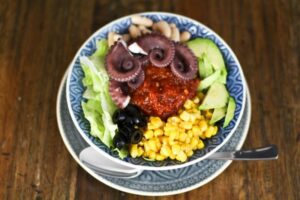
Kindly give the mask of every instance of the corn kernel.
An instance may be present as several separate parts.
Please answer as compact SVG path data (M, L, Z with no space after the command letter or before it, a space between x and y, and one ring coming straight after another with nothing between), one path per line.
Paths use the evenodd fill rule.
M187 129L187 130L192 129L193 123L192 122L184 121L185 122L181 122L181 124L180 124L182 128Z
M179 135L179 141L184 142L185 142L186 138L187 138L187 134L185 132L181 132Z
M212 136L214 132L214 127L213 126L209 126L207 130L206 129L205 134L206 138L208 138L212 137Z
M197 119L195 114L191 114L190 116L190 120L193 124L196 120Z
M218 127L216 126L214 126L214 130L212 134L212 136L216 135L218 131Z
M193 137L191 141L191 146L193 150L197 149L197 147L199 139L195 137Z
M154 135L155 137L162 136L164 132L163 131L162 129L157 129L154 131Z
M154 128L154 129L161 128L159 127L163 126L163 121L158 117L150 117L150 122Z
M171 150L169 146L165 145L164 144L161 148L160 153L162 155L166 157L167 157L171 154Z
M142 156L144 157L148 157L148 152L144 151Z
M142 142L141 140L138 144L139 146L143 146L144 144L143 140Z
M210 110L206 110L205 112L205 116L207 119L211 119L212 115L212 112Z
M178 132L173 131L171 132L170 133L169 138L169 142L174 140L178 139L179 135Z
M152 130L148 130L144 133L144 137L147 139L149 139L153 137L153 131Z
M172 152L169 156L170 159L174 160L176 157Z
M155 159L159 161L161 161L165 159L165 156L161 155L162 154L157 154Z
M180 119L186 122L189 121L190 117L190 115L187 111L183 111L180 115L180 117L179 115Z
M136 144L132 145L131 144L130 153L131 157L136 158L138 155L138 148Z
M150 146L148 142L144 142L144 149L146 153L150 151L150 149L151 151Z
M169 123L179 123L181 121L179 117L175 116L171 117L169 117L167 121Z
M143 156L141 155L145 152L144 151L142 147L138 147L138 157Z
M206 139L205 132L201 132L199 136L200 136L201 139Z
M189 151L185 154L189 157L191 157L192 156L194 152L193 151Z
M189 130L187 133L188 137L191 138L193 137L193 133L192 130Z
M198 111L195 113L194 113L196 120L199 119L203 118L202 117L200 112Z
M176 159L182 162L185 162L187 159L187 155L182 151L178 151L180 152L176 155Z
M169 144L170 146L178 144L178 141L169 141Z
M152 139L147 142L149 146L149 149L155 152L157 151L157 148L156 143L154 139Z
M201 132L206 131L206 130L208 127L207 122L205 120L201 120L199 123L199 126L201 130Z
M163 145L167 145L169 141L168 142L169 138L165 136L163 136L162 139L162 143Z
M155 129L155 127L156 126L152 125L152 123L148 123L147 125L147 129L150 130Z
M200 103L200 99L197 97L196 96L193 100L193 101L195 104L199 104Z
M192 131L194 136L199 136L201 132L201 130L199 126L193 126Z
M204 144L202 140L199 140L198 143L197 148L200 149L204 148Z
M181 151L181 149L179 145L177 144L171 146L172 150L172 152L175 156L176 155L180 152L178 151Z
M166 132L175 131L177 130L177 125L174 125L170 123L167 123L165 127L164 128L165 133Z
M185 141L186 144L189 144L191 142L191 138L189 137L187 137Z
M193 101L192 101L188 99L184 104L184 108L188 110L189 109L194 108L192 107L196 107L196 106Z
M156 158L156 153L154 151L150 151L149 154L149 158L153 160Z

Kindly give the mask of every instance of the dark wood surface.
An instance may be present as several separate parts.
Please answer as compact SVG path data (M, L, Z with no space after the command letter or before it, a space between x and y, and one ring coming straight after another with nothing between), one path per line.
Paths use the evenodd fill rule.
M91 0L87 1L73 0L64 1L56 0L0 0L0 199L126 199L130 200L147 199L171 199L175 200L202 199L280 199L292 200L300 199L300 64L300 0L221 0L192 1L166 0L162 1L148 0ZM57 91L61 79L75 53L88 36L105 24L119 17L136 12L157 10L178 13L194 18L215 30L232 48L241 62L252 95L252 120L249 133L243 148L255 147L272 143L277 144L280 150L280 155L278 161L242 162L235 162L223 173L211 182L202 187L183 194L166 197L144 197L124 193L111 188L97 181L80 168L72 158L64 145L57 128L55 108Z

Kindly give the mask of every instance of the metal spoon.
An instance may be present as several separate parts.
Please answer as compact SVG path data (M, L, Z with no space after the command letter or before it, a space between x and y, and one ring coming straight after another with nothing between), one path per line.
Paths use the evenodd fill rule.
M133 168L121 165L112 161L104 156L98 153L93 147L88 147L80 152L79 158L81 162L94 171L96 174L120 178L133 178L139 176L143 170ZM273 160L278 158L278 150L276 145L270 145L264 147L256 148L249 150L242 150L230 152L215 152L206 159L217 160Z

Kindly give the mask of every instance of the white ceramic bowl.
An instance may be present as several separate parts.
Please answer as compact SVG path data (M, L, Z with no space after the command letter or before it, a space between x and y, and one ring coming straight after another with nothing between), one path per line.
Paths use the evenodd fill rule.
M222 52L226 65L228 73L227 82L226 86L230 94L236 100L236 108L233 119L227 127L225 128L220 127L219 132L213 137L205 141L205 148L201 150L197 150L192 157L191 156L187 162L182 163L178 161L171 160L159 161L147 161L141 158L134 158L128 157L123 160L119 158L117 154L107 147L97 138L90 135L89 124L85 118L81 107L81 103L83 99L82 95L85 89L82 84L82 80L84 76L79 61L80 56L90 56L96 49L96 41L107 37L108 32L113 31L120 33L128 32L128 28L131 24L130 15L116 20L108 24L96 31L93 35L89 37L79 49L71 63L67 80L67 87L66 92L69 111L74 124L85 141L105 156L120 164L145 170L165 170L186 167L206 158L224 145L233 134L239 123L244 110L246 99L246 86L243 72L238 60L233 52L223 39L210 29L201 23L189 18L175 14L158 12L139 13L156 21L164 20L170 23L175 23L181 31L187 30L192 34L192 38L199 37L208 38L214 41Z

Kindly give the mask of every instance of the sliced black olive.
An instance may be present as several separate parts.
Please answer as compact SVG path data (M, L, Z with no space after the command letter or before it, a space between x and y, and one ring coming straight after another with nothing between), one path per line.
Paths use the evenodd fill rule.
M113 123L118 124L119 124L125 121L127 116L126 117L126 113L122 110L116 110L113 115L112 117Z
M118 131L120 135L123 135L126 140L126 143L129 143L131 139L131 135L135 130L135 128L131 126L128 126L124 125L120 127L119 126L119 131Z
M120 150L124 148L127 142L126 141L126 140L123 135L117 133L113 139L113 145Z
M136 129L131 135L130 141L132 144L136 144L140 142L142 139L143 134L142 133L139 129Z
M141 112L139 108L136 106L132 104L130 104L124 109L126 113L132 117L138 117L140 116L140 112Z
M142 128L145 128L147 125L147 120L145 116L143 116L139 119L139 123L137 125Z
M133 118L128 116L124 122L123 121L122 125L129 126L134 126L135 124L134 120L133 119Z

